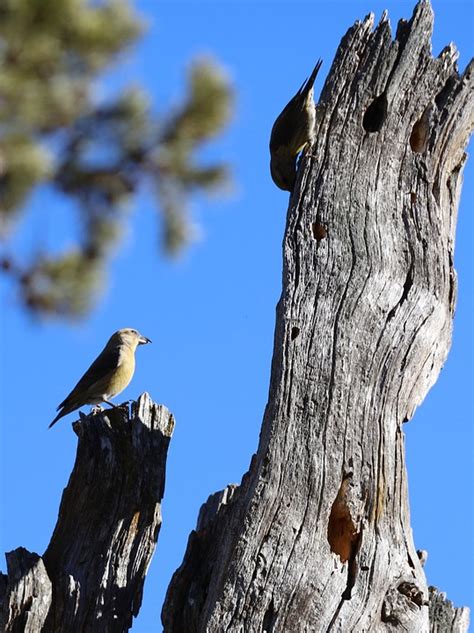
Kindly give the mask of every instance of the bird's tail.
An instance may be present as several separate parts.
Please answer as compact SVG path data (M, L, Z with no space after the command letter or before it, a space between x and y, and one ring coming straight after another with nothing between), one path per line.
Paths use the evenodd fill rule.
M67 414L67 412L65 411L60 411L58 414L49 425L48 428L48 429L52 427L60 418Z
M58 408L59 412L53 420L48 427L49 428L50 428L58 421L64 416L71 412L75 409L81 405L75 405L66 406L62 403Z
M304 81L298 92L299 95L305 95L309 93L313 86L317 76L322 64L322 59L319 59L316 64L309 78Z

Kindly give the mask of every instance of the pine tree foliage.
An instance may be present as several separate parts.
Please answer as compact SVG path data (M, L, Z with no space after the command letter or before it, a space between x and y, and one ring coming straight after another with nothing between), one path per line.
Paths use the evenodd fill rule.
M0 6L0 208L1 268L14 282L25 305L32 313L74 317L86 314L102 287L106 268L113 246L117 244L132 198L144 185L156 193L156 206L162 220L162 245L164 253L175 254L190 240L189 198L196 190L211 191L225 183L228 176L226 164L203 165L196 154L206 142L219 134L229 120L232 108L232 93L227 79L216 63L208 59L195 60L190 66L187 90L182 103L158 115L142 89L127 87L113 97L98 100L100 82L142 34L143 26L132 5L124 0L62 0L59 6L56 0L3 0ZM33 194L46 188L57 197L54 214L75 213L78 234L66 236L67 249L62 250L41 246L28 261L13 251L12 243Z

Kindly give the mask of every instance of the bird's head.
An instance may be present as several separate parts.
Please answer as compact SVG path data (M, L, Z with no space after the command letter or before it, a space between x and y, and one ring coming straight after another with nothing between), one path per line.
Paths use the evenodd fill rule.
M283 190L292 192L296 181L296 161L295 157L288 155L283 156L281 154L271 158L270 169L272 178L276 185Z
M139 333L136 329L130 328L123 328L114 333L109 341L108 345L114 346L121 345L127 345L134 349L139 345L151 343L151 340L144 336Z

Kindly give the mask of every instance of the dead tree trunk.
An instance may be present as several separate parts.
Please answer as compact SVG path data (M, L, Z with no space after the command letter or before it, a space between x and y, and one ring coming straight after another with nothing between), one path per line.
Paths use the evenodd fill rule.
M7 554L8 576L0 577L0 610L3 620L3 630L14 633L121 633L129 629L140 608L145 576L155 548L161 523L160 503L164 492L166 455L174 424L174 418L165 407L153 403L146 393L130 409L127 405L87 417L73 425L79 439L76 463L62 498L57 525L48 548L42 558L21 548Z
M316 144L302 162L295 191L290 200L284 244L283 293L278 305L270 390L258 450L241 484L212 496L202 508L196 530L191 533L183 564L174 574L161 615L166 633L220 632L387 631L466 631L467 610L450 610L435 596L447 626L442 627L430 613L427 583L413 543L410 525L402 425L410 418L437 378L450 346L456 286L453 256L455 225L468 137L473 125L473 63L461 77L455 65L456 50L449 45L436 60L431 57L432 10L428 1L419 2L410 22L400 21L394 41L386 15L373 31L373 15L354 25L343 38L319 101Z

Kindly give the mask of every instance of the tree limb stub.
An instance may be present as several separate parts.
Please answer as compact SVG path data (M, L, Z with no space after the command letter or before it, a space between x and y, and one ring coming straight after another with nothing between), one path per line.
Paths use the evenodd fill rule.
M57 524L50 543L42 558L21 548L7 555L9 566L3 611L6 631L70 633L90 631L111 633L127 631L140 608L144 581L156 544L162 520L160 504L164 493L166 459L168 447L174 427L174 417L164 406L153 403L147 393L143 394L130 408L125 405L87 416L72 425L79 439L76 460L70 479L62 497ZM23 623L35 618L33 627L22 629ZM11 573L10 564L15 563L22 573Z
M430 619L428 587L411 535L402 425L410 418L436 380L450 347L456 288L453 254L456 217L466 156L464 150L474 124L473 61L461 76L456 67L457 52L452 44L435 59L430 53L433 16L430 4L424 0L416 6L411 21L400 21L394 40L386 14L375 28L372 15L357 23L343 37L317 107L317 141L301 162L296 188L290 200L284 243L283 289L277 312L270 390L257 452L240 486L212 496L199 515L204 518L190 536L183 563L173 576L161 614L166 633L231 632L439 630Z

